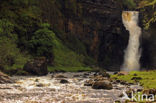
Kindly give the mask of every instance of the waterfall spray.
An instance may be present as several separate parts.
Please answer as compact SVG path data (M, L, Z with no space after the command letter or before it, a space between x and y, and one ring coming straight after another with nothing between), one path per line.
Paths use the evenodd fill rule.
M139 41L141 34L141 29L138 25L138 22L139 12L135 11L123 11L122 16L123 23L126 29L127 30L128 30L130 35L129 36L129 40L128 45L125 51L124 60L124 62L121 68L124 71L135 71L140 69L140 61L139 63L141 54L140 45L140 41Z

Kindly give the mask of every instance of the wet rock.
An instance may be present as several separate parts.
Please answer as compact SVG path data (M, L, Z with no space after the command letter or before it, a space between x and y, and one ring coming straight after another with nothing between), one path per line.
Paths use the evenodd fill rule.
M114 72L114 75L118 74L118 72Z
M94 81L99 81L103 80L107 80L109 79L100 75L94 77Z
M116 83L120 83L122 81L118 79L114 81L116 81Z
M156 95L156 89L150 89L149 92L149 94L153 94Z
M60 83L64 84L69 83L69 81L64 79L63 79L59 81L61 82Z
M128 75L130 73L123 71L119 72L116 74L119 76L125 75Z
M61 75L56 75L55 78L68 78L66 76L59 74Z
M36 84L37 87L44 87L45 85L41 83Z
M127 81L120 80L120 84L124 85L128 85L130 83L125 82Z
M144 88L138 85L132 85L129 87L135 91L140 92L143 90L143 89Z
M86 81L85 80L84 86L92 86L94 82L95 81L91 79Z
M137 75L135 72L134 76L138 76Z
M101 72L98 74L104 77L110 78L110 75L106 72Z
M97 76L99 74L96 72L92 75Z
M143 93L148 95L151 94L156 95L156 89L146 89L142 91L144 92Z
M143 79L140 77L132 77L131 81L132 80L138 81Z
M109 90L113 88L111 82L107 80L102 80L104 81L100 81L94 82L94 84L92 86L93 89L105 89Z
M6 83L14 83L14 81L7 75L1 72L0 73L0 83L3 83L1 84Z
M126 93L129 98L133 97L132 96L132 92L136 92L132 89L130 87L127 91L126 89Z
M35 60L29 61L24 65L23 71L24 70L31 74L36 75L46 75L48 73L47 66L46 58L44 57L42 57L38 58L40 57L33 59Z
M80 75L73 75L73 77L80 77Z
M117 84L118 83L119 83L123 85L129 85L130 84L131 86L131 83L129 83L125 81L117 79L112 82Z
M35 79L35 82L39 82L39 79Z
M89 73L85 73L82 75L88 76L91 74Z

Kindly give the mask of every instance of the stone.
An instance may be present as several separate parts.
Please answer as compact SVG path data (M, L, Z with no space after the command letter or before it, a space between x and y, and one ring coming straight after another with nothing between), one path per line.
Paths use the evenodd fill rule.
M39 79L35 79L35 82L39 82Z
M138 76L137 75L135 72L134 76Z
M117 72L112 73L115 75L119 73Z
M92 86L94 82L95 81L91 79L86 81L85 80L84 86Z
M91 74L89 73L85 73L82 75L88 76Z
M30 61L28 61L24 66L23 70L24 70L29 73L33 75L39 75L40 76L48 74L47 64L46 59L45 57L40 57L36 58L34 60Z
M61 82L60 83L64 84L69 83L69 81L64 79L63 79L59 81Z
M143 93L148 95L151 94L156 95L156 89L146 89L142 91L144 92Z
M92 86L93 89L105 89L109 90L113 88L111 82L107 80L102 80L104 81L100 81L94 82L94 84Z
M80 75L73 75L73 77L80 77Z
M135 91L140 92L143 90L143 87L138 85L132 85L129 87Z
M132 80L136 80L134 81L142 80L142 78L140 77L132 77L131 81Z
M127 75L130 73L123 71L121 71L117 73L118 76Z
M103 71L98 74L101 75L104 77L110 78L110 76L107 72L103 72Z
M4 84L5 83L14 83L14 81L7 75L1 72L0 73L0 83Z
M99 81L103 80L107 80L109 79L100 75L94 77L94 81Z
M59 74L54 77L56 78L68 78L66 77L65 76L60 74L59 76Z
M45 85L41 83L36 84L37 87L44 87Z
M124 85L128 85L128 83L126 81L120 80L120 84Z

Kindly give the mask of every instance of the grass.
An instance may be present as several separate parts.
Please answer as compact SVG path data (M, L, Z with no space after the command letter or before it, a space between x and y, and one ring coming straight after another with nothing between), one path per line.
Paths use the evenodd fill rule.
M53 48L54 60L54 65L57 67L65 67L63 66L68 67L83 67L84 65L83 60L84 62L84 56L80 54L78 54L71 50L67 47L64 45L63 46L63 42L60 40L54 35L53 40L53 44L54 44Z
M112 80L113 79L116 79L126 81L130 83L134 83L139 82L144 88L145 89L152 89L150 88L156 89L156 70L152 70L154 71L135 71L131 72L127 75L123 75L119 76L117 74L115 75L111 75ZM139 80L133 80L131 79L135 77L138 77L142 79Z
M49 72L60 71L69 72L73 72L86 71L92 71L92 68L88 67L56 67L48 66L48 70Z
M5 68L3 72L7 73L9 75L24 75L29 74L27 72L23 70L23 66L25 66L21 64L21 65L14 64L13 66L5 66Z

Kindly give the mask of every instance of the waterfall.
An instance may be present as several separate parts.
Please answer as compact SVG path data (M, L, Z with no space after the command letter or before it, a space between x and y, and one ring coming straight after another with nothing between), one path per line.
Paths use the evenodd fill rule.
M122 20L124 25L127 31L128 29L129 33L129 40L128 45L125 51L124 60L124 62L121 68L122 71L136 71L140 69L140 61L139 63L141 54L140 45L140 41L139 41L141 34L141 29L138 25L138 22L139 12L135 11L123 11L122 16Z

